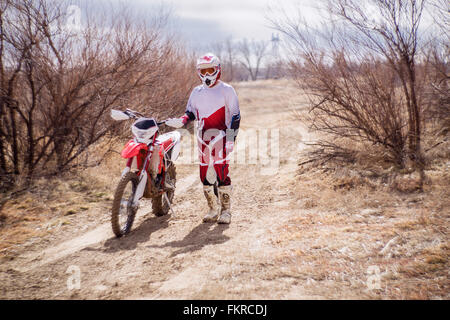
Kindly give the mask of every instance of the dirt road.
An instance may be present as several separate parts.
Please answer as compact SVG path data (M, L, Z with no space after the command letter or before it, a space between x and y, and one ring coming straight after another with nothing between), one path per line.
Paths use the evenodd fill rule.
M283 157L272 175L266 172L263 176L259 170L260 159L257 164L232 164L231 175L234 186L232 204L233 219L231 225L206 224L201 222L202 216L207 209L198 177L198 168L194 165L177 165L178 177L174 208L176 216L153 217L149 201L139 210L137 220L130 235L121 239L114 238L108 221L72 239L48 244L46 248L33 248L2 267L3 298L144 298L155 299L176 298L199 299L258 298L299 298L309 296L298 286L292 285L288 279L271 279L266 269L278 251L271 243L276 228L292 215L289 191L286 187L293 176L296 163ZM244 95L248 88L236 88L243 98L241 102L242 116L241 128L242 136L248 131L258 134L260 129L284 127L280 130L281 150L288 147L296 149L302 137L296 136L295 123L290 120L289 105L277 104L269 105L257 94L265 89L252 85L250 95ZM67 283L73 268L80 268L80 290L68 290ZM242 148L246 145L256 143L251 136L246 142L243 137L237 148ZM287 155L294 159L296 153Z
M319 237L314 228L320 227L322 214L317 215L318 222L302 231L304 238L297 237L294 243L283 238L283 232L303 224L307 219L316 219L300 199L309 198L307 194L296 194L295 187L299 180L294 176L297 169L296 160L303 147L302 141L312 139L292 116L293 109L302 107L302 100L294 99L287 88L268 91L269 82L236 85L240 100L242 116L241 129L243 135L238 138L238 149L255 142L254 137L244 142L244 132L270 128L278 130L280 158L271 156L270 147L268 159L280 165L272 171L261 172L262 157L255 163L248 164L236 163L231 165L231 176L234 187L232 201L232 222L229 226L201 222L207 208L198 177L198 168L194 165L177 165L177 190L174 200L175 216L154 217L148 201L138 212L137 219L130 234L120 240L114 237L109 222L109 212L103 212L87 231L82 229L86 222L80 219L64 237L36 243L13 260L4 262L0 267L0 298L77 299L312 299L335 298L374 298L374 294L367 290L367 268L370 256L384 246L368 238L361 247L357 241L343 244L340 248L326 247L318 242L319 238L325 243L329 233L331 237L339 235L341 242L356 236L340 225L323 230ZM78 271L80 276L79 289L71 287L71 280ZM350 266L354 272L339 274L341 264ZM321 266L335 263L335 269L327 273ZM318 261L319 257L324 259L325 263Z

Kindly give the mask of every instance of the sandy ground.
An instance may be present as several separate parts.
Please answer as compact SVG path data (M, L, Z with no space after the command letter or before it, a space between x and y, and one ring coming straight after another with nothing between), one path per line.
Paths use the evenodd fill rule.
M108 210L98 211L96 218L85 214L71 220L62 233L46 236L23 248L14 259L2 261L0 268L0 298L5 299L266 299L340 299L409 298L403 284L394 284L403 277L397 273L402 263L392 261L395 257L378 257L379 253L396 234L392 233L380 234L376 226L380 226L384 210L366 209L351 216L337 209L328 214L310 204L314 197L298 188L297 160L304 147L303 141L313 139L292 115L292 110L302 107L303 99L294 97L287 88L271 90L270 97L264 95L271 83L236 84L241 104L242 119L241 124L242 136L238 137L238 151L249 144L255 144L255 137L244 139L245 132L263 129L274 129L279 135L279 159L269 152L277 149L270 146L267 157L262 156L253 164L235 163L231 165L231 177L234 186L232 200L232 222L229 226L201 222L202 218L207 209L196 165L177 164L177 187L173 208L176 214L162 217L153 216L150 202L143 201L131 233L120 239L115 238L110 227ZM437 282L441 289L425 298L448 298L448 272L443 272ZM430 235L430 246L437 246L449 240L446 225L439 236ZM276 166L267 170L261 170L263 161L272 161ZM80 278L79 288L71 286L73 277L79 271ZM398 236L386 249L402 243L404 236ZM417 286L416 278L410 281L411 286Z

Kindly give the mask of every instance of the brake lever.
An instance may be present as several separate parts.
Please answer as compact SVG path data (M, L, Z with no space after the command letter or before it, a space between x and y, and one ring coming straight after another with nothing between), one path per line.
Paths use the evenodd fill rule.
M127 108L125 111L122 111L131 118L134 118L132 119L136 118L136 116L133 112L133 111Z
M140 117L144 117L144 115L137 111L135 111L131 109L127 108L126 111L123 112L127 113L130 116L134 118Z

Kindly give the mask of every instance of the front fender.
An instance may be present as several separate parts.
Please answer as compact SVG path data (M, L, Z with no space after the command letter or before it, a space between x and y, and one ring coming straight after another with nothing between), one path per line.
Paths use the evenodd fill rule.
M148 146L144 143L138 143L133 140L130 140L125 146L121 153L121 156L126 159L128 159L136 156L139 154L140 150L144 150L146 151L148 150Z

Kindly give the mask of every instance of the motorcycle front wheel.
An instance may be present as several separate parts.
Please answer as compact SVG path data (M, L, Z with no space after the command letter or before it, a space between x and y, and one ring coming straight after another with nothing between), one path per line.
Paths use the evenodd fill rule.
M116 237L120 237L128 233L132 226L138 208L133 206L133 200L139 180L137 174L133 172L127 172L121 179L118 184L114 196L112 210L111 222L113 231Z

